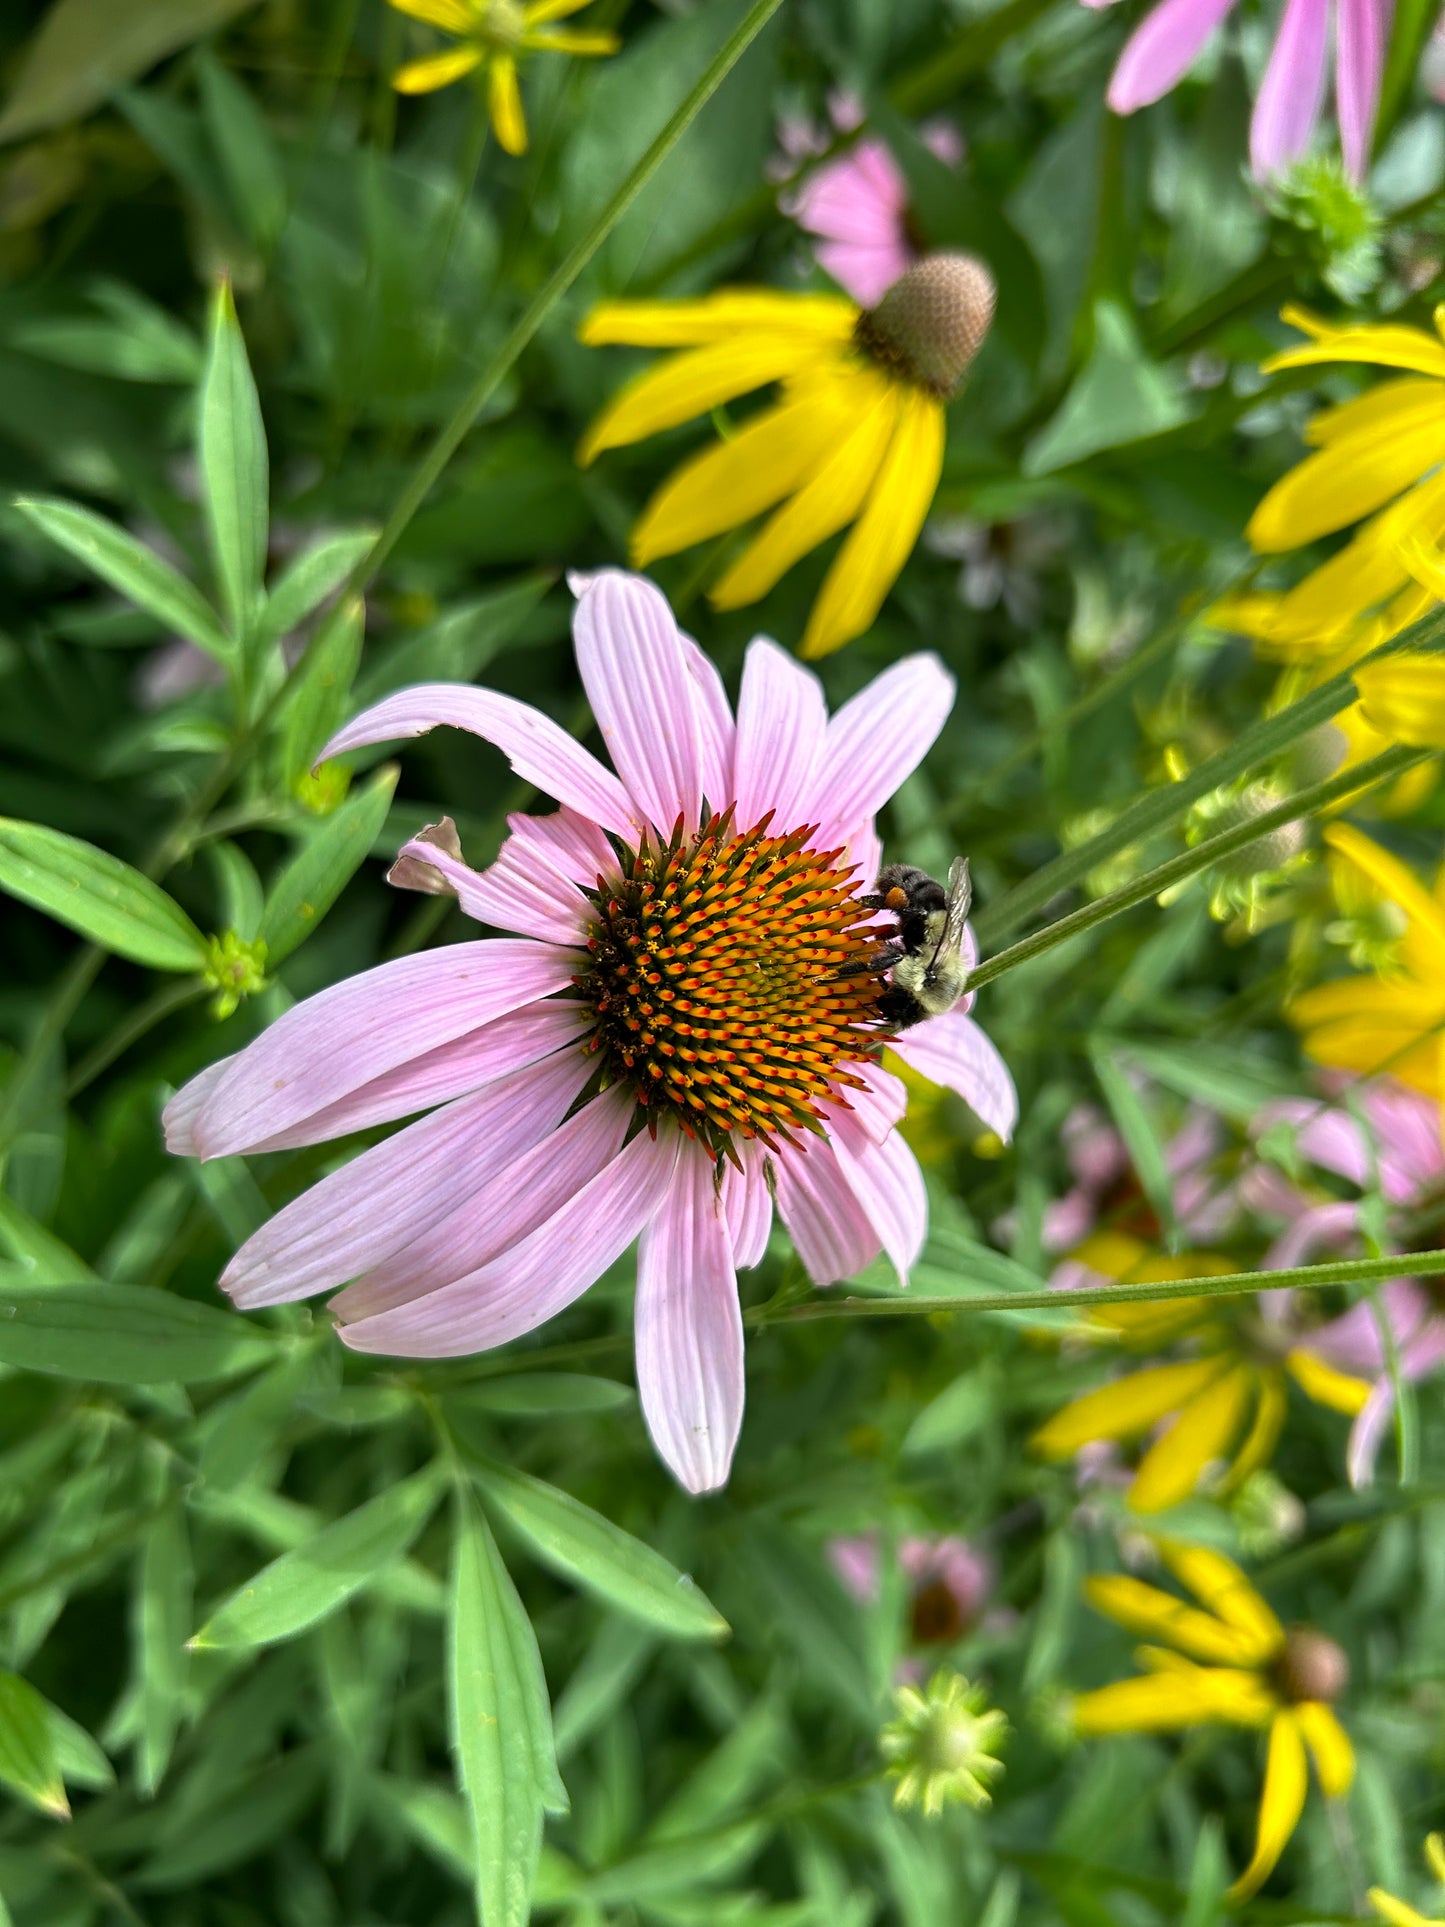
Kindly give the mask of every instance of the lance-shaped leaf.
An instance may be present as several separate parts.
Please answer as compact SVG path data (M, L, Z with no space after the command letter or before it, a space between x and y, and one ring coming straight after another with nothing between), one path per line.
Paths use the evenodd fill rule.
M267 636L283 639L311 615L327 597L337 591L374 544L375 532L364 531L331 535L302 552L283 571L268 594L262 620Z
M226 1600L189 1642L193 1649L257 1647L288 1639L323 1620L366 1584L403 1558L433 1511L440 1491L440 1469L433 1465L412 1478L386 1490L351 1513L323 1528L306 1542L271 1562Z
M238 640L248 637L260 606L267 550L269 510L269 472L267 448L258 397L229 285L223 281L214 299L207 367L201 395L199 450L206 518L218 583L230 630Z
M277 965L310 935L372 848L386 818L399 775L398 765L386 765L363 790L352 796L320 824L277 879L264 909L258 934L265 946L268 965Z
M217 617L199 591L171 565L116 524L90 510L56 497L19 497L14 507L30 524L122 596L223 663L231 659L232 645Z
M68 1819L70 1811L61 1775L47 1702L26 1680L12 1673L0 1673L0 1782L49 1815Z
M120 859L84 841L39 824L0 817L0 889L63 922L102 948L154 969L189 973L203 969L207 960L206 940L182 909L159 886Z
M449 1677L452 1744L461 1785L472 1819L478 1917L485 1927L526 1927L538 1862L544 1811L565 1811L569 1802L557 1770L546 1682L534 1632L484 1519L465 1494L458 1500L449 1637Z
M225 1377L258 1365L274 1354L275 1342L266 1330L234 1314L151 1288L89 1283L38 1284L9 1267L0 1268L0 1364L86 1381L127 1384L197 1383Z
M294 788L340 722L359 665L365 626L365 604L360 596L347 597L330 612L311 639L281 709L282 775L287 788Z

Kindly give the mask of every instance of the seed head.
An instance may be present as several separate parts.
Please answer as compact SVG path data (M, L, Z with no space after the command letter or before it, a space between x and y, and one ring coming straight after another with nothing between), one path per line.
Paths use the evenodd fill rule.
M1295 1703L1308 1701L1332 1703L1342 1695L1349 1682L1349 1661L1341 1647L1326 1635L1308 1626L1290 1629L1277 1664L1280 1687L1286 1698Z
M895 1696L896 1717L881 1732L880 1747L897 1782L893 1803L902 1809L920 1805L927 1817L936 1817L949 1802L960 1801L979 1810L990 1805L992 1796L988 1784L1005 1770L997 1755L1008 1735L1007 1719L1001 1711L989 1708L985 1690L952 1671L936 1672L923 1692L911 1686L900 1687Z
M995 313L996 287L990 271L978 257L958 252L929 253L887 290L876 306L860 315L856 336L864 351L890 370L946 400L957 389L985 339Z

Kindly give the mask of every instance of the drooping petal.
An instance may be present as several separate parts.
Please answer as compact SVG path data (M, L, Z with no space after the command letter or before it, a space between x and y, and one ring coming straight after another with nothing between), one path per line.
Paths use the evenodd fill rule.
M475 16L464 0L388 0L398 12L453 33L462 34L469 32L475 23Z
M912 1150L896 1129L880 1143L873 1142L851 1119L838 1119L833 1128L833 1148L840 1170L870 1222L877 1239L896 1269L900 1285L906 1288L910 1270L920 1254L927 1233L928 1201L921 1170Z
M942 403L925 390L910 387L900 396L896 429L863 509L829 569L805 627L800 653L810 658L822 657L868 630L917 542L941 477L947 421Z
M758 1140L743 1140L734 1145L742 1169L729 1163L724 1170L722 1182L722 1205L735 1265L739 1269L751 1268L761 1262L766 1250L772 1223L772 1195L768 1180L766 1151Z
M1342 1798L1349 1790L1353 1782L1356 1764L1354 1750L1348 1736L1330 1707L1318 1701L1306 1701L1295 1707L1295 1719L1311 1754L1323 1793L1329 1798Z
M1130 1507L1141 1513L1162 1511L1190 1496L1211 1464L1226 1457L1244 1422L1254 1375L1246 1368L1235 1368L1215 1379L1180 1408L1167 1430L1149 1448L1141 1460L1128 1496Z
M811 794L803 805L804 819L842 830L870 821L916 768L935 741L953 705L957 684L936 655L916 654L891 665L831 717Z
M430 826L402 847L387 879L398 887L455 895L462 912L493 928L528 934L555 943L576 946L585 942L590 907L576 886L536 858L532 850L519 853L510 837L494 863L484 872L476 871L454 852L456 831L449 818Z
M1211 1664L1243 1666L1255 1663L1258 1644L1238 1628L1128 1574L1095 1575L1086 1582L1085 1591L1090 1604L1128 1632L1147 1639L1161 1639L1196 1660Z
M1345 1248L1357 1237L1360 1226L1360 1204L1356 1201L1341 1200L1308 1208L1300 1214L1270 1246L1263 1259L1263 1269L1286 1270L1310 1262L1320 1252Z
M571 1304L628 1248L657 1210L672 1181L680 1137L673 1133L653 1140L642 1132L593 1180L539 1228L489 1264L417 1300L337 1328L341 1339L355 1350L399 1356L430 1357L457 1356L492 1348L535 1328Z
M396 691L348 723L326 744L319 761L365 745L421 735L440 725L465 729L491 743L507 757L512 769L539 789L633 843L641 827L621 782L555 722L525 702L487 690L459 684L433 683Z
M694 702L698 725L699 779L704 800L711 811L721 811L734 796L734 768L736 744L736 726L726 689L717 666L695 640L685 634L679 634L685 663L693 684Z
M1234 0L1160 0L1128 40L1116 65L1107 90L1108 105L1115 113L1128 114L1163 97L1182 79L1215 29L1230 11Z
M1282 1375L1273 1369L1259 1375L1255 1413L1249 1428L1220 1487L1221 1495L1237 1493L1252 1474L1269 1463L1280 1438L1288 1412L1288 1397Z
M1434 656L1403 654L1360 667L1357 684L1366 721L1392 742L1431 748L1445 748L1445 662Z
M1217 1356L1145 1368L1072 1400L1033 1434L1030 1444L1045 1457L1059 1458L1071 1455L1082 1446L1100 1440L1123 1440L1143 1433L1216 1380L1228 1369L1227 1362Z
M701 785L696 688L669 603L655 585L641 577L606 569L592 576L575 609L574 632L578 670L610 757L637 808L665 837L681 815L687 828L696 828L700 817Z
M734 785L738 828L750 828L769 810L774 811L774 828L782 832L808 820L800 813L825 740L827 724L826 703L818 679L770 639L756 638L747 648L739 697Z
M513 813L507 817L508 831L520 850L526 850L571 882L586 890L594 888L599 877L612 877L618 873L618 861L615 850L597 821L565 806L547 816Z
M1301 1816L1307 1792L1307 1769L1304 1743L1294 1709L1281 1709L1271 1722L1265 1777L1257 1825L1256 1844L1250 1863L1228 1892L1231 1900L1243 1900L1258 1890L1277 1863Z
M1310 1399L1351 1417L1357 1416L1367 1402L1371 1387L1366 1381L1338 1370L1304 1346L1291 1349L1284 1360L1285 1368Z
M849 1088L845 1098L841 1096L821 1107L821 1114L829 1126L841 1121L874 1143L881 1144L894 1130L906 1114L908 1102L907 1088L902 1079L879 1064L861 1060L851 1068L861 1081L861 1088Z
M430 1115L339 1168L281 1210L243 1244L222 1275L221 1284L241 1309L287 1302L338 1286L388 1258L441 1222L466 1216L472 1199L493 1172L553 1133L591 1074L592 1066L581 1051L566 1053L506 1077Z
M1361 520L1387 505L1424 476L1445 452L1445 388L1435 382L1433 395L1421 395L1406 419L1396 421L1387 435L1371 424L1336 438L1295 466L1268 491L1254 511L1245 533L1258 553L1286 552ZM1397 575L1402 570L1397 558L1391 558Z
M1445 906L1424 888L1405 864L1349 824L1334 823L1325 831L1325 841L1365 873L1382 897L1397 904L1407 915L1410 927L1401 944L1401 953L1413 972L1427 978L1438 975L1440 963L1445 957Z
M820 342L845 343L850 339L859 314L855 304L835 295L807 296L767 289L731 289L690 301L617 301L601 303L591 311L578 329L578 339L588 345L626 345L664 348L706 345L761 330L771 334L794 333Z
M1395 1402L1394 1387L1387 1375L1377 1380L1351 1429L1347 1445L1346 1468L1350 1484L1356 1490L1366 1489L1373 1483L1379 1450L1394 1414Z
M866 1213L858 1202L830 1144L811 1139L802 1147L780 1147L774 1159L778 1208L807 1273L816 1286L825 1287L857 1275L878 1256L882 1245Z
M492 54L487 75L489 112L492 125L500 146L509 154L519 156L526 152L527 144L527 131L518 78L516 60L510 53L499 51Z
M1361 362L1376 366L1393 367L1436 377L1445 377L1445 345L1438 336L1405 324L1351 323L1340 327L1320 320L1294 303L1283 308L1280 318L1312 337L1308 345L1287 349L1261 362L1261 373L1270 374L1288 368L1327 364L1331 362Z
M1388 11L1384 0L1336 0L1336 97L1342 154L1347 172L1356 182L1364 180L1368 167L1382 80Z
M1194 1667L1123 1680L1082 1695L1073 1704L1072 1714L1074 1729L1084 1735L1138 1732L1167 1732L1213 1720L1252 1727L1266 1723L1276 1702L1256 1675L1243 1670Z
M407 63L394 74L392 84L398 92L409 95L419 95L438 90L474 71L483 61L482 49L472 45L466 45Z
M959 1093L988 1128L1007 1143L1017 1120L1018 1102L1015 1084L999 1052L974 1020L956 1008L942 1017L930 1019L900 1034L891 1047L918 1073Z
M1266 180L1288 168L1306 152L1318 121L1324 98L1329 19L1329 0L1287 0L1267 67L1256 98L1250 129L1251 167L1257 179Z
M1239 1630L1250 1642L1253 1662L1261 1665L1273 1656L1284 1643L1284 1630L1273 1611L1234 1562L1213 1549L1168 1538L1159 1542L1159 1551L1169 1569L1218 1618Z
M180 1156L201 1156L194 1134L194 1127L216 1086L236 1061L236 1053L206 1066L175 1093L165 1106L162 1117L166 1148L170 1153Z
M699 1147L688 1146L681 1155L672 1185L640 1240L635 1318L637 1384L645 1422L658 1453L685 1489L695 1494L717 1489L726 1482L742 1421L744 1401L743 1329L731 1249L712 1161Z
M519 938L452 945L388 962L324 990L290 1009L229 1063L190 1129L203 1158L248 1151L323 1111L377 1079L511 1011L568 987L579 965L578 953Z
M555 1129L485 1163L469 1195L456 1194L449 1209L382 1258L330 1303L333 1314L351 1323L419 1297L479 1269L535 1231L587 1185L621 1152L632 1105L626 1089L616 1087L594 1098Z

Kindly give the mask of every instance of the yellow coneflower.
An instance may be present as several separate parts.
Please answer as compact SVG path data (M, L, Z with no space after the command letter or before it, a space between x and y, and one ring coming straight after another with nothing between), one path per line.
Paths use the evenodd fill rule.
M1236 1900L1255 1892L1275 1866L1302 1813L1307 1791L1307 1754L1312 1757L1321 1788L1331 1798L1342 1797L1354 1779L1355 1759L1350 1740L1331 1708L1349 1682L1347 1658L1335 1642L1310 1627L1286 1628L1232 1560L1210 1550L1161 1539L1157 1549L1170 1572L1200 1601L1198 1606L1127 1575L1095 1576L1085 1583L1090 1604L1129 1632L1166 1643L1141 1647L1136 1655L1145 1673L1081 1695L1072 1705L1072 1724L1082 1736L1173 1731L1214 1722L1268 1730L1267 1758L1253 1857L1229 1893Z
M458 37L457 47L408 63L395 74L393 84L401 93L420 94L435 91L473 73L486 76L491 123L502 148L518 156L527 150L527 132L518 79L518 59L528 52L547 51L601 57L616 52L621 42L616 34L557 28L554 23L584 9L590 0L457 0L389 0L397 10Z
M672 360L628 383L592 426L579 448L580 462L691 420L767 385L781 383L782 395L722 443L688 460L653 496L632 533L631 557L638 567L773 513L710 591L714 607L731 610L759 600L805 554L851 525L811 612L801 647L804 656L823 656L867 629L914 546L940 479L945 441L945 406L975 357L993 317L994 285L986 267L969 255L940 253L924 257L866 311L842 296L735 289L690 302L606 302L590 313L580 332L584 343L682 349Z
M1095 1313L1095 1322L1135 1350L1187 1343L1190 1356L1145 1366L1073 1400L1034 1434L1031 1444L1044 1457L1063 1460L1089 1444L1135 1440L1168 1423L1145 1449L1128 1492L1128 1504L1137 1513L1159 1512L1189 1497L1219 1463L1228 1464L1218 1490L1232 1493L1273 1455L1287 1410L1287 1380L1292 1378L1312 1400L1354 1417L1370 1395L1369 1384L1333 1369L1289 1332L1261 1317L1250 1301L1202 1297L1110 1306ZM1110 1231L1092 1234L1072 1255L1076 1261L1120 1282L1138 1283L1219 1275L1234 1268L1211 1253L1161 1258L1128 1234Z
M1295 998L1287 1008L1288 1018L1302 1030L1304 1050L1319 1063L1366 1075L1385 1072L1438 1101L1445 1095L1441 1056L1445 1019L1445 872L1432 891L1403 863L1349 824L1334 824L1324 834L1336 858L1335 896L1361 920L1372 910L1382 939L1362 953L1362 960L1373 962L1370 970L1319 985Z
M1374 1886L1368 1893L1368 1898L1377 1915L1391 1927L1445 1927L1445 1922L1437 1916L1427 1916L1405 1902ZM1445 1888L1445 1837L1438 1833L1433 1833L1427 1837L1424 1848L1426 1861L1437 1882Z

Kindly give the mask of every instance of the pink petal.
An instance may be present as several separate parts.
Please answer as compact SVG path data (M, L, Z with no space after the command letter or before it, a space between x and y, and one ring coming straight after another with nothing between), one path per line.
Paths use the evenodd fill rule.
M1394 1388L1387 1375L1377 1381L1364 1405L1353 1421L1347 1445L1346 1469L1350 1484L1355 1489L1362 1489L1373 1483L1377 1458L1385 1431L1394 1413Z
M614 570L602 570L591 576L573 614L578 669L607 749L629 793L645 816L665 836L680 816L690 828L700 821L701 789L697 685L667 600L649 580Z
M901 1079L877 1064L863 1060L850 1067L863 1081L863 1089L851 1088L835 1100L820 1107L826 1122L850 1120L854 1128L875 1143L882 1143L903 1119L907 1109L907 1090Z
M206 1066L176 1092L164 1107L162 1118L166 1147L172 1154L184 1156L201 1156L194 1137L194 1126L219 1082L237 1061L237 1055L233 1054Z
M618 858L604 831L596 822L565 806L545 816L515 812L507 817L508 830L519 846L534 850L540 860L573 883L585 889L595 888L598 878L618 875Z
M1441 1142L1439 1108L1437 1102L1388 1078L1365 1086L1362 1101L1377 1141L1383 1188L1388 1196L1400 1202L1411 1200L1423 1188L1437 1184L1445 1175L1445 1149Z
M1336 75L1337 109L1343 158L1348 175L1361 182L1367 172L1382 80L1388 16L1387 0L1337 0L1336 27Z
M734 787L737 828L750 829L770 810L774 813L772 827L779 834L805 825L810 783L824 744L827 727L826 705L819 679L767 638L752 640L745 658L738 707Z
M1322 111L1326 74L1329 0L1287 0L1274 46L1255 102L1250 129L1251 168L1257 178L1266 179L1285 170L1306 151Z
M872 1225L875 1234L896 1269L900 1286L907 1287L909 1273L922 1250L928 1223L927 1195L917 1158L899 1133L894 1132L880 1144L873 1142L848 1121L840 1120L833 1128L833 1146L840 1171Z
M490 1349L537 1327L572 1303L628 1248L660 1206L671 1184L681 1141L675 1133L655 1140L642 1132L594 1179L538 1229L489 1264L428 1295L338 1329L340 1338L353 1349L399 1356L444 1357Z
M269 1152L315 1144L406 1116L465 1094L582 1040L590 1025L590 1015L575 1001L552 998L532 1004L485 1024L469 1034L442 1045L365 1084L346 1097L309 1116L292 1129L270 1135L253 1146L255 1152Z
M1358 1120L1346 1111L1310 1098L1284 1098L1265 1106L1252 1124L1252 1135L1256 1137L1280 1122L1293 1127L1300 1154L1314 1164L1342 1176L1363 1189L1369 1184L1373 1160L1371 1145Z
M829 1562L844 1587L859 1604L870 1604L876 1601L881 1591L881 1566L876 1534L836 1535L825 1542L825 1552Z
M725 1168L722 1184L722 1204L736 1268L741 1269L755 1267L765 1255L772 1224L772 1197L767 1178L766 1153L760 1141L740 1141L735 1147L742 1165L741 1171L730 1164Z
M1126 43L1108 86L1107 103L1115 113L1128 114L1161 98L1181 80L1214 30L1230 11L1235 0L1163 0L1150 12Z
M1274 1241L1265 1254L1260 1268L1268 1270L1286 1270L1310 1262L1315 1254L1348 1246L1359 1232L1359 1207L1357 1203L1342 1201L1311 1207L1304 1212Z
M332 1313L352 1324L438 1289L480 1269L539 1228L609 1165L621 1150L636 1103L624 1089L618 1087L599 1095L545 1137L532 1132L530 1142L492 1160L467 1196L457 1195L445 1214L435 1214L429 1227L378 1259L371 1270L331 1301Z
M871 1221L854 1194L849 1177L843 1171L831 1143L811 1138L804 1146L780 1146L774 1160L777 1205L803 1264L814 1284L821 1287L856 1276L880 1253L881 1243Z
M507 1012L568 987L580 963L576 952L519 938L452 945L385 963L320 992L289 1010L227 1066L192 1125L192 1135L204 1158L249 1151L357 1091L362 1086Z
M1108 1190L1129 1171L1129 1157L1121 1137L1097 1106L1085 1102L1074 1105L1065 1117L1061 1131L1066 1161L1079 1184L1095 1194Z
M411 1246L435 1225L467 1217L474 1197L496 1170L552 1134L593 1073L592 1063L581 1051L564 1053L499 1080L417 1122L333 1172L280 1211L243 1244L222 1275L221 1286L242 1310L286 1302L337 1286Z
M1075 1186L1063 1197L1047 1205L1042 1215L1040 1237L1044 1251L1051 1254L1068 1251L1083 1241L1097 1220L1097 1204L1095 1196L1081 1186Z
M584 944L592 908L578 886L560 871L531 837L508 836L495 862L480 873L433 839L433 831L456 833L448 818L404 845L387 877L395 886L453 893L464 913L493 928L515 931L565 945Z
M877 241L829 240L819 243L814 251L821 267L861 307L874 307L887 291L913 265L913 255L906 242L896 237Z
M867 824L917 766L936 739L952 707L957 684L936 656L922 653L902 660L877 677L837 712L829 722L820 764L809 787L811 797L804 819L851 827Z
M742 1324L735 1272L712 1159L696 1146L685 1147L668 1194L640 1238L635 1319L636 1375L644 1419L657 1452L686 1490L696 1495L725 1485L742 1422L745 1393Z
M959 1093L987 1127L1007 1142L1017 1121L1018 1101L1013 1079L996 1048L973 1019L955 1010L906 1030L892 1045L897 1054L924 1076Z
M734 772L736 729L726 690L717 667L692 638L681 633L685 666L693 687L693 696L698 724L699 772L703 795L712 810L722 811L735 795Z
M642 826L621 782L555 722L530 705L492 691L459 684L433 683L395 692L352 721L330 740L318 761L368 744L419 736L440 725L463 728L487 740L506 755L513 770L546 793L633 843Z

